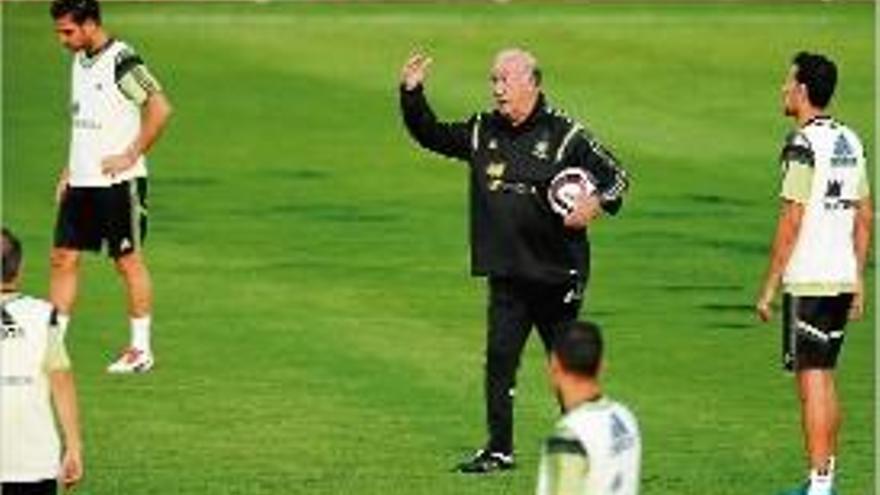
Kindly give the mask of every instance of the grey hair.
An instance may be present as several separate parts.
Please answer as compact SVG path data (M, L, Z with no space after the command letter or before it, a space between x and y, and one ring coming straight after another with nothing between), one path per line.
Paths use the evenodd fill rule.
M504 49L498 52L494 60L495 66L504 61L511 60L521 63L525 69L530 73L536 86L540 86L542 77L541 69L538 66L536 57L528 51L520 48L515 47Z

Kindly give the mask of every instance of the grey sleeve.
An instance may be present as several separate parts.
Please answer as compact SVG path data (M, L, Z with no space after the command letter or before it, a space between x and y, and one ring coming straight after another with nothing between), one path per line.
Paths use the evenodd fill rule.
M162 91L162 87L138 54L130 50L126 50L117 55L115 67L115 80L120 91L130 100L139 106L144 104L150 95Z

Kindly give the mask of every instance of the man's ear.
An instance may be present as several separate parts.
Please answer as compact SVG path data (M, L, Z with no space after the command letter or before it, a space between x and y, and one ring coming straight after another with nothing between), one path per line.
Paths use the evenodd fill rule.
M798 82L796 86L797 94L799 99L801 99L803 104L810 104L808 89L806 84Z
M81 26L85 34L90 37L97 31L100 26L92 19L86 19Z

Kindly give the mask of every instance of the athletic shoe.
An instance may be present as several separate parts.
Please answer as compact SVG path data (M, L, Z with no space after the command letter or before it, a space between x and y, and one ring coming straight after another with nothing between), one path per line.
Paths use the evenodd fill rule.
M149 371L154 366L154 360L151 353L132 347L127 347L120 355L118 359L107 367L107 372L115 374L144 373Z
M513 469L514 467L514 460L512 454L507 454L499 452L492 452L485 449L480 449L469 459L458 464L455 470L461 473L480 474Z

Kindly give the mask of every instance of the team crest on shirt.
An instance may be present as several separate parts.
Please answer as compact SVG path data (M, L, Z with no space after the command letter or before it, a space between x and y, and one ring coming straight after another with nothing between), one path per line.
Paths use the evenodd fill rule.
M496 139L492 138L489 142L488 145L488 149L490 150L494 150L498 149L498 144Z
M837 156L845 155L849 155L853 154L852 148L844 134L840 134L837 139L834 146L834 155Z
M488 165L486 169L486 174L491 178L495 179L499 179L503 177L506 166L504 163L498 162L493 162Z
M846 167L856 165L857 161L852 146L842 132L836 140L834 146L833 155L830 161L832 167Z
M541 160L545 160L548 159L548 154L549 144L545 139L536 143L532 151L532 155Z
M505 172L506 164L501 162L491 162L486 168L486 175L489 177L488 186L489 191L496 191L502 186L502 178Z

